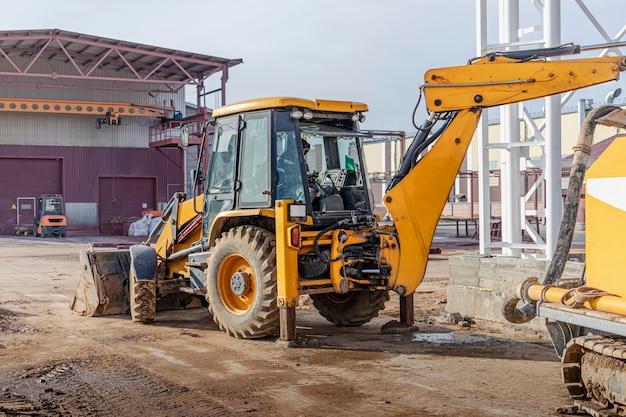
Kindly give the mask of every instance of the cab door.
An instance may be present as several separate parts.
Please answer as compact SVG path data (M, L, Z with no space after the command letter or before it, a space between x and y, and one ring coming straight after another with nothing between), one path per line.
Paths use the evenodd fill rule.
M212 148L205 192L203 224L204 235L208 236L215 216L222 211L234 209L234 195L237 182L235 177L240 123L239 116L232 116L217 120L214 143Z
M243 208L263 208L271 206L271 188L270 175L271 171L270 154L270 138L271 134L270 111L250 113L245 115L245 127L242 133L241 152L238 179L241 185L237 192L238 207Z

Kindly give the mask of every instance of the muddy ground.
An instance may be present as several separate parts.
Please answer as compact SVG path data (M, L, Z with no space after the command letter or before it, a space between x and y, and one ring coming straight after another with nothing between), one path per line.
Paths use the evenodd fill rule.
M0 416L432 416L486 417L495 416L552 416L556 407L570 402L560 380L559 362L547 340L540 336L474 322L470 327L448 324L446 310L447 256L462 253L459 248L431 257L425 280L417 292L415 306L416 330L398 334L382 332L381 328L398 317L398 298L392 297L381 316L359 328L339 328L327 322L309 304L297 309L298 335L310 341L310 347L289 348L271 338L262 340L234 340L218 330L205 308L158 313L154 325L133 324L127 316L88 318L72 314L68 306L79 276L78 252L91 241L103 241L104 237L69 237L65 239L2 236L0 240Z

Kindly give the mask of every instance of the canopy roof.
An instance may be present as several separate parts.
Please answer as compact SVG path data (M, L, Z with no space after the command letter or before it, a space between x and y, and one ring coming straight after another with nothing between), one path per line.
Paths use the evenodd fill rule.
M0 31L0 80L0 86L38 86L68 88L78 88L87 86L86 82L98 80L98 88L112 90L157 91L176 92L186 85L201 85L206 78L218 72L222 72L222 90L228 77L228 69L233 66L242 63L242 59L229 59L118 40L54 29L32 30Z

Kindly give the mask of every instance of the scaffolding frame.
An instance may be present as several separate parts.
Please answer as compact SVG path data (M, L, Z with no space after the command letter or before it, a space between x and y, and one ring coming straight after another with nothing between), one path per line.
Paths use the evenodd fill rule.
M489 143L487 124L489 109L484 110L477 131L479 182L479 252L488 256L495 247L501 249L503 255L521 258L552 259L556 245L562 212L561 175L561 109L576 92L543 98L546 115L543 123L537 126L523 103L506 105L500 108L501 143ZM520 28L520 0L498 0L499 10L497 23L499 32L497 44L488 44L487 0L476 0L476 51L479 56L496 51L513 51L528 47L553 47L561 45L561 0L532 1L528 3L538 11L539 23L530 27ZM489 176L489 150L501 150L502 192L501 197L502 211L502 242L491 242ZM543 174L537 178L537 184L531 186L531 191L522 195L520 188L520 174L525 168L531 146L541 146L542 156L535 165L541 169ZM605 41L610 44L621 40L626 33L626 24L613 37L604 29L597 18L586 5L584 0L575 0L576 4ZM541 184L545 187L545 206L540 209L527 209L527 201ZM526 220L528 216L542 217L546 223L545 240L537 233L532 233L533 228ZM520 119L528 125L533 134L524 141L519 140ZM599 56L605 56L612 52L622 56L621 51L615 47L603 48ZM532 243L522 242L522 231L528 232L532 238ZM468 166L472 166L471 149L468 153ZM541 38L537 41L536 33L541 33Z

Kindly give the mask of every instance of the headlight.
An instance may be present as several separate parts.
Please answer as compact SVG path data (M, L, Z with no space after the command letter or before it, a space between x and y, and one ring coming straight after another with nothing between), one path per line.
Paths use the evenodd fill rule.
M306 219L306 205L302 204L291 204L289 207L289 220L292 221L305 221Z

